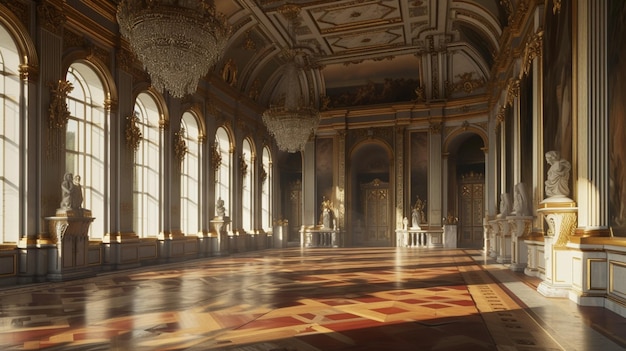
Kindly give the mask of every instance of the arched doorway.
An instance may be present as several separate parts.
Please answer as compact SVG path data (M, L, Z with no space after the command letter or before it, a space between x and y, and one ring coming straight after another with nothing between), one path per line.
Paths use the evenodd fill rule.
M390 148L383 143L372 140L357 145L353 150L350 157L350 192L346 208L349 215L349 231L346 244L354 246L392 246L394 239L394 235L392 215L393 201L393 187L390 181L392 154Z
M464 248L482 248L484 243L483 238L483 219L485 211L485 165L484 142L480 135L470 132L457 135L448 146L448 192L447 197L449 213L457 214L458 218L457 239L457 246Z
M279 218L287 220L288 226L288 241L292 243L298 242L300 239L299 231L302 224L302 215L303 211L302 204L302 156L300 152L290 153L280 151L277 156L279 165L278 180L280 185L281 203L282 214Z

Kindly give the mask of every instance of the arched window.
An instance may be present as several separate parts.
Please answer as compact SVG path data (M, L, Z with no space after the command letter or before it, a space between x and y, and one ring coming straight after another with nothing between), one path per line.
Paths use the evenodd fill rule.
M19 59L19 54L15 43L6 29L0 25L0 111L0 120L0 243L15 242L19 241L20 229L20 190L19 186L21 177L19 164L20 164L20 102Z
M216 200L220 198L224 201L224 206L226 210L226 216L231 216L230 205L230 193L231 171L230 148L230 138L228 132L223 127L219 127L216 132L216 140L217 150L220 156L221 160L219 167L216 171L216 185L215 194Z
M264 147L262 157L262 167L260 171L261 193L261 214L262 228L267 232L272 230L272 203L271 199L272 187L271 188L272 180L272 161L270 151L268 147Z
M185 112L182 117L181 126L184 130L183 136L187 147L187 151L181 167L181 230L186 234L197 234L199 230L199 207L201 190L200 181L201 177L199 163L200 152L199 141L200 136L198 124L194 115L189 112Z
M253 195L254 191L253 186L253 173L252 150L251 144L248 139L244 139L242 145L241 163L242 181L242 223L243 229L249 232L253 232L253 212Z
M66 129L65 150L65 171L80 177L83 194L83 200L82 207L90 210L95 218L89 229L90 237L101 239L105 231L105 219L106 215L105 198L107 148L106 143L106 116L104 108L105 96L102 81L92 67L85 63L75 62L69 68L65 79L72 84L73 89L68 96L67 101L70 114Z
M134 171L134 224L134 232L141 237L153 237L158 235L160 230L159 226L161 222L160 209L160 164L161 142L159 125L160 113L156 102L152 96L147 93L140 93L135 103L135 112L139 120L137 124L142 134L142 139L135 156Z

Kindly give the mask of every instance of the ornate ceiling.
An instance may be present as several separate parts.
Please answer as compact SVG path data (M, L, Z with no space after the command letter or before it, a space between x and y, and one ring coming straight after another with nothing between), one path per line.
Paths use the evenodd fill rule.
M414 100L435 101L484 93L500 50L504 28L511 22L518 7L528 7L529 0L319 0L215 0L217 9L226 15L235 29L221 63L214 68L230 85L263 105L269 104L275 94L284 61L281 54L282 50L294 45L291 33L295 32L295 46L302 52L301 61L306 70L306 88L313 100L323 108ZM287 5L296 6L300 9L295 25L295 31L291 30L285 9Z

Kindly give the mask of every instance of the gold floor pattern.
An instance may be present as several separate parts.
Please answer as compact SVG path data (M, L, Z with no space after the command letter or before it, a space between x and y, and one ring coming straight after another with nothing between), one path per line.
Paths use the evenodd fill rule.
M562 346L472 256L477 253L460 250L438 250L391 248L294 249L270 250L104 274L94 278L59 283L37 284L0 290L0 350L262 350L284 351L292 350L564 350Z

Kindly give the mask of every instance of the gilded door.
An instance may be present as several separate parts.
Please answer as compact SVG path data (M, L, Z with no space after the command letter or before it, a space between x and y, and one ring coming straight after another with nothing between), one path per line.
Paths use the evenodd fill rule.
M361 189L361 199L363 200L364 216L364 230L359 244L367 246L390 246L392 241L389 223L389 184L376 179L370 183L362 184Z
M460 207L458 241L458 246L468 248L479 248L483 247L483 230L484 196L484 182L481 174L471 174L463 177L460 184L459 195L460 196L459 203Z
M299 232L302 224L302 185L299 180L293 182L289 184L289 188L288 195L286 210L288 222L289 234L289 241L300 241L300 236Z

